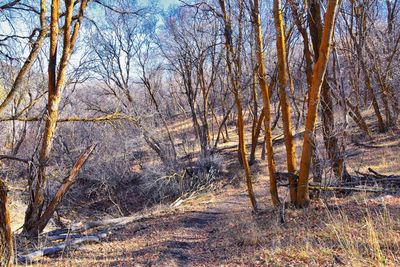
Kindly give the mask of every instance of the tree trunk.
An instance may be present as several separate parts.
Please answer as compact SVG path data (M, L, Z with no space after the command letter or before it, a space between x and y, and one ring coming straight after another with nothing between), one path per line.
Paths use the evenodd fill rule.
M286 150L287 160L287 168L289 173L296 173L296 160L294 140L292 131L292 127L291 112L290 104L287 92L288 80L288 75L286 55L286 51L285 36L282 18L281 0L274 0L274 17L277 40L276 41L278 60L278 83L280 102L281 107L282 111L282 118L284 130L284 137ZM296 198L296 181L289 175L290 190L290 194L291 202L295 204Z
M13 254L13 250L12 235L10 223L10 219L8 210L7 205L7 186L1 178L0 180L0 267L6 267L11 266L12 262Z
M96 145L91 145L93 146L88 147L84 152L78 159L70 172L70 175L66 178L64 180L52 200L47 207L43 214L32 229L33 232L42 232L53 215L56 209L60 203L66 193L76 181L76 178L80 170L86 162L89 157L92 153Z
M331 93L332 88L330 86L327 79L329 75L326 71L321 90L321 100L322 122L323 135L325 147L329 160L330 160L334 175L340 180L342 180L343 173L347 173L345 169L344 158L341 150L339 147L339 141L334 131L335 125L334 109ZM311 0L310 2L309 15L310 32L314 49L314 56L316 62L319 56L319 48L321 43L322 31L322 24L320 2Z
M322 120L323 127L322 128L325 147L335 176L340 180L342 180L342 176L345 171L343 167L344 165L342 154L339 147L339 141L337 137L334 129L335 125L334 110L331 94L331 88L328 83L326 78L327 74L326 75L322 86L321 93L321 98Z
M370 74L368 70L367 71L366 66L363 59L359 58L362 65L364 79L365 85L369 93L370 99L371 97L372 104L375 114L376 117L378 121L378 127L380 132L384 132L386 131L386 127L384 122L380 111L378 102L370 79Z
M338 6L340 1L338 0L329 0L327 10L325 14L324 27L322 34L321 43L319 50L319 56L317 62L314 67L312 82L309 93L309 102L304 135L303 149L301 159L298 185L297 192L297 205L300 207L306 207L309 203L309 198L308 185L312 147L312 138L316 123L318 106L321 88L324 80L325 74L329 59L331 42L334 31L334 27L337 15Z
M310 50L310 43L307 29L303 26L302 17L299 13L298 7L298 3L294 0L290 0L289 2L297 29L301 33L303 40L303 49L305 61L305 66L307 82L307 88L310 88L311 86L313 75L313 62L312 54ZM313 179L314 182L321 182L322 178L322 173L321 160L316 149L317 148L316 135L315 131L312 136L312 149L311 156ZM303 109L303 120L305 115L304 109L306 102L304 100ZM310 25L315 25L313 19L310 23ZM307 107L308 106L310 97L304 99L308 99ZM309 8L316 9L315 5ZM316 53L318 53L318 48L316 48ZM313 29L314 31L318 31L318 29Z
M395 100L396 96L393 94L391 94L387 84L385 80L382 76L378 68L375 65L374 69L375 75L377 79L380 89L381 96L382 102L384 106L386 121L386 126L389 127L394 125L395 121L390 109L389 100L390 98Z
M255 154L258 143L258 141L262 125L264 121L265 117L265 113L264 108L261 112L260 116L258 118L256 126L253 137L252 138L252 144L250 156L250 165L252 165L255 161Z
M270 190L272 201L275 206L278 206L280 203L279 197L277 189L277 185L274 156L272 141L271 118L271 112L270 99L268 87L265 76L264 54L263 49L263 42L261 26L261 21L259 13L259 4L258 0L254 0L252 9L253 23L254 30L256 34L256 38L255 38L258 69L259 80L260 88L262 93L264 106L265 116L264 122L265 126L265 138L267 154L270 182Z
M253 111L252 132L252 136L251 151L249 160L249 164L252 165L255 161L255 151L257 146L259 134L258 119L258 98L257 94L256 77L256 72L254 71L252 79L252 89L253 107ZM262 117L263 113L261 113L260 117Z
M39 163L40 163L37 177L31 177L32 181L30 181L30 193L31 199L26 212L24 226L24 232L31 234L38 234L30 231L41 217L45 199L45 189L47 181L46 173L46 165L48 160L55 131L58 114L58 106L61 99L61 95L57 89L57 80L56 76L57 60L58 31L59 9L59 0L53 0L51 7L50 40L50 52L48 74L48 103L46 121L42 144L39 157ZM67 25L68 18L66 15L66 24L64 30L70 32L70 25ZM72 13L70 10L69 14L72 20ZM65 49L69 49L69 41L68 43ZM69 40L69 34L64 36ZM32 180L36 178L36 182Z
M257 142L252 143L251 151L250 156L250 165L254 164L255 158L255 157L256 149L258 145L258 141L261 130L261 128L265 119L265 112L264 108L263 108L259 117L258 118L257 124L255 132L254 139ZM275 74L272 78L268 87L269 93L269 100L270 98L271 100L272 90L275 86L276 82ZM261 159L264 160L265 158L265 143L263 140L263 147Z
M239 150L245 173L248 192L249 197L254 211L257 211L257 204L253 190L251 177L249 164L247 160L247 155L246 150L245 139L244 122L242 108L238 89L239 89L238 79L235 76L232 65L232 58L234 57L235 53L233 46L231 33L232 31L231 20L227 13L224 0L218 0L223 14L224 26L224 32L226 52L226 62L228 69L228 73L231 81L232 87L234 93L235 99L238 115L237 114L238 122ZM237 58L233 61L235 61L235 67L237 75L240 71L240 65Z
M34 237L38 233L34 231L37 223L42 215L45 199L45 192L47 181L46 168L49 159L57 124L58 112L59 105L62 97L62 91L65 81L66 71L69 59L76 40L82 19L84 10L87 4L87 0L82 0L79 11L78 18L75 23L71 35L71 27L74 4L73 0L65 0L65 22L63 28L63 52L57 72L57 52L59 27L58 23L59 17L59 0L53 0L51 8L50 39L50 51L48 73L48 99L46 121L43 135L43 139L39 155L39 167L37 177L31 177L29 182L30 186L30 201L25 216L25 220L23 228L23 232Z

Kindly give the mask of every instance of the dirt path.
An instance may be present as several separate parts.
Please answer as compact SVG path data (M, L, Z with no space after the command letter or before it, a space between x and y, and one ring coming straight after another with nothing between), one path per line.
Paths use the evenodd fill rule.
M108 239L99 244L87 245L75 251L71 251L52 259L47 258L38 266L93 266L94 262L96 266L132 266L137 264L141 266L199 266L203 265L210 266L235 262L232 257L239 257L240 253L234 250L228 251L230 242L240 242L240 237L229 231L230 227L242 219L252 217L251 208L244 187L235 188L230 186L220 191L203 194L197 198L189 201L177 208L161 206L151 212L155 215L141 220L112 233ZM259 200L261 201L261 192L257 192Z
M330 197L328 202L335 208L331 211L320 201L314 201L307 210L287 210L287 223L283 225L279 223L278 216L272 206L268 191L265 161L252 166L252 172L256 180L254 187L259 206L263 212L256 216L252 213L245 186L242 182L237 186L231 184L216 191L202 194L176 208L161 205L149 211L151 215L111 233L107 240L99 244L91 244L74 251L67 252L54 258L46 258L37 266L224 266L333 266L363 262L365 266L374 265L369 255L364 255L361 250L349 255L349 250L341 240L347 240L352 247L374 247L368 240L365 229L365 222L371 214L376 214L375 235L380 236L384 255L389 265L399 265L400 237L400 196L392 196L385 198L362 194L342 199ZM368 152L357 147L350 147L354 152L363 153L363 160L372 160L368 165L382 171L397 173L400 167L392 162L397 162L398 154L392 153L395 148L381 148L384 160L370 158ZM237 169L235 147L221 151L228 168L227 180L235 179L243 181L241 171ZM349 159L349 165L356 169L359 159ZM277 159L285 153L281 145L276 151ZM336 216L343 221L343 225L331 220ZM285 162L277 160L278 166ZM388 218L381 214L392 214ZM288 193L280 192L281 197Z
M229 228L229 224L236 218L251 216L251 209L248 203L247 197L243 189L232 189L224 192L223 196L218 196L214 194L206 194L195 200L191 201L170 214L143 222L149 227L144 231L140 232L129 238L129 245L118 244L124 251L125 260L120 258L112 263L117 266L120 265L135 263L150 266L158 265L165 266L187 266L212 265L232 262L230 256L232 255L226 251L226 234L232 234L224 231ZM113 245L113 241L120 242L126 242L120 239L120 234L114 236L117 238L105 246ZM131 247L129 254L126 249Z

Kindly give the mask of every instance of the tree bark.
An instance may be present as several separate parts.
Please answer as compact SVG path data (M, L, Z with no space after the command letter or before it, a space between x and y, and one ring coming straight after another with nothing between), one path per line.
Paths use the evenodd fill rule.
M328 82L328 71L326 71L325 77L322 85L321 92L322 130L325 148L333 170L334 175L340 180L342 180L343 174L347 173L344 162L343 151L339 147L339 141L335 132L335 125L334 108L332 100L332 89ZM322 27L321 10L319 1L311 0L309 10L309 20L310 30L314 51L314 56L316 62L319 56L319 48L321 43L322 31Z
M334 33L334 27L337 15L337 12L340 0L329 0L327 10L325 14L324 27L322 34L321 43L319 50L319 56L317 62L314 67L312 82L309 93L309 102L305 128L302 154L301 159L298 185L297 192L297 205L300 207L308 206L309 202L308 180L309 180L310 165L312 149L312 136L315 129L317 116L317 112L320 96L321 88L324 80L326 68L327 68L330 52L331 41Z
M61 95L56 88L56 78L58 33L59 5L59 0L53 0L51 7L50 38L50 52L48 72L48 103L46 121L42 144L39 156L39 160L40 164L37 177L31 177L37 181L30 181L30 187L31 199L26 212L24 226L24 232L32 234L38 234L31 232L31 229L41 217L45 199L45 189L47 181L45 173L46 167L50 152L56 124L58 111L58 105L61 99ZM66 14L66 23L63 31L70 31L70 25L67 25L68 17ZM70 22L72 18L72 12L69 10ZM69 33L68 35L64 33L64 37L69 39ZM69 44L64 48L69 50Z
M311 86L313 75L313 64L314 62L310 48L310 43L307 29L303 26L302 22L302 18L299 13L298 4L295 0L290 0L289 3L291 7L293 18L294 16L294 21L298 30L302 36L303 40L303 50L305 61L305 66L307 82L307 87L310 88ZM316 149L317 147L316 137L316 133L314 131L312 138L312 148L311 157L313 178L314 182L321 182L322 178L321 160ZM310 25L315 25L314 21L311 21ZM304 113L305 100L303 107L303 115ZM309 8L315 9L315 5ZM318 53L318 48L316 48L316 53ZM314 31L319 30L314 28ZM308 96L308 103L310 98Z
M7 187L3 180L0 178L0 266L5 267L11 266L12 262L13 254L13 250L12 235L10 223L10 219L9 212L7 206Z
M224 0L219 0L220 7L222 11L223 15L224 25L224 32L226 52L226 62L228 69L228 73L231 81L235 99L238 115L237 114L238 124L239 146L239 150L245 173L248 192L249 197L254 211L257 211L257 204L253 190L251 177L249 164L247 159L247 155L245 141L244 121L243 116L242 108L238 88L239 90L238 80L233 71L232 62L232 58L235 54L232 41L232 37L231 35L232 31L231 20L227 13ZM237 73L239 73L240 69L239 63L236 58L235 63L235 68Z
M68 177L64 179L63 183L61 185L53 198L49 204L46 208L39 220L32 229L33 232L42 232L51 218L55 211L58 206L67 192L76 181L76 178L79 172L88 159L92 153L96 146L97 145L93 145L88 147L75 163Z
M277 182L275 174L275 167L274 154L272 142L271 117L271 112L270 99L268 87L265 77L265 71L264 58L263 45L261 25L261 21L259 13L259 0L254 0L252 8L253 24L254 30L256 34L256 39L255 37L257 59L258 67L258 71L260 88L262 93L264 106L265 116L264 122L265 126L265 139L267 154L270 182L270 190L272 201L275 206L278 206L280 203L279 197L277 189Z
M285 36L282 18L281 0L274 0L274 17L277 40L276 41L278 60L278 82L280 103L282 112L282 118L284 130L284 136L287 160L287 168L289 173L296 173L296 160L295 147L292 129L291 109L287 92L288 82L288 72L287 68ZM290 194L291 202L295 204L296 198L296 181L289 177L290 189Z
M256 72L254 71L252 79L252 90L253 106L253 110L252 131L252 136L251 151L249 160L249 164L252 165L255 161L255 152L258 141L259 134L258 119L258 99L256 81ZM261 113L260 117L262 117L264 113Z
M51 8L50 39L50 51L48 73L48 95L47 114L45 120L45 127L43 135L43 139L39 155L39 165L37 177L31 177L30 186L30 202L26 211L23 232L29 235L38 235L35 231L37 222L39 221L43 211L45 198L45 190L47 182L46 167L49 159L57 124L59 106L62 96L62 87L64 86L67 66L77 37L81 22L83 18L83 14L87 4L87 0L82 0L79 11L78 18L74 25L72 35L71 34L71 27L74 4L73 0L65 0L65 6L66 8L63 38L63 51L57 73L57 52L59 27L58 23L59 17L59 0L53 0Z

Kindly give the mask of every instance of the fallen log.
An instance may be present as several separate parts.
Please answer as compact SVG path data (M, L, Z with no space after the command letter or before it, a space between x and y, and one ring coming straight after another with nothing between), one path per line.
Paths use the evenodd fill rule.
M371 168L368 168L368 171L374 174L376 177L385 178L393 177L393 175L384 175L379 173Z
M53 235L47 236L46 239L49 240L55 241L62 240L68 240L77 239L85 236L81 234L72 234L66 233L68 234Z
M371 179L362 180L353 182L349 182L343 183L343 186L350 186L365 185L382 184L399 185L400 187L400 177L393 177L391 178Z
M397 191L398 190L390 189L383 189L367 187L351 187L331 186L322 186L310 185L309 188L310 190L314 190L333 191L351 191L362 192L381 193L396 193Z
M75 232L79 232L88 231L86 230L102 227L111 227L122 226L127 224L138 220L144 218L144 216L136 215L135 216L119 217L121 218L110 219L95 221L84 223L78 223L71 225L70 230L70 231Z
M333 191L350 191L361 192L382 193L397 193L398 191L394 189L377 188L369 187L361 187L331 186L311 185L308 186L309 190ZM278 187L287 187L290 185L288 184L278 184Z
M32 252L22 256L18 256L17 258L17 262L21 264L25 264L30 263L44 256L47 256L55 254L63 251L68 248L76 246L83 243L96 242L98 243L107 236L107 233L102 233L100 234L94 235L90 235L68 241L52 247L46 247L42 249Z
M84 223L80 222L78 223L72 224L67 228L62 229L58 229L44 233L43 232L42 236L52 237L50 236L57 236L76 233L81 233L90 230L100 228L105 228L110 229L128 224L151 216L149 215L133 215L124 217L109 219L94 221Z
M83 152L75 163L69 174L63 181L58 190L44 211L42 215L33 227L30 228L37 229L33 232L42 232L46 226L53 215L56 209L61 202L64 196L72 186L76 182L77 176L84 164L85 164L97 145L95 144L90 146Z
M396 147L400 146L400 142L394 144L386 145L376 145L363 143L355 141L356 142L352 142L357 146L363 147L371 149L388 148Z
M336 191L354 191L363 192L384 193L396 193L399 191L391 188L387 188L365 187L355 187L356 186L365 184L366 182L373 183L380 181L382 182L389 181L400 181L400 176L398 180L398 177L381 175L370 168L369 167L369 171L373 173L374 178L368 177L363 177L363 180L355 182L344 183L342 186L325 186L317 184L317 185L313 184L309 184L309 190ZM278 186L281 187L296 186L297 182L298 178L298 174L289 173L285 173L277 172L275 174L277 178ZM286 182L291 177L296 183L292 185ZM378 174L380 178L375 178ZM388 178L382 178L386 176ZM352 188L351 185L355 185ZM367 181L367 179L371 179Z

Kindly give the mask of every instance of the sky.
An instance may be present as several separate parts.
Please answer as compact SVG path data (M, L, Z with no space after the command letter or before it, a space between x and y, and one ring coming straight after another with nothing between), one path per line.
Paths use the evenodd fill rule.
M169 8L171 5L178 4L179 2L179 0L158 0L161 8L165 10ZM140 0L138 1L144 4L146 4L152 1L153 0Z

